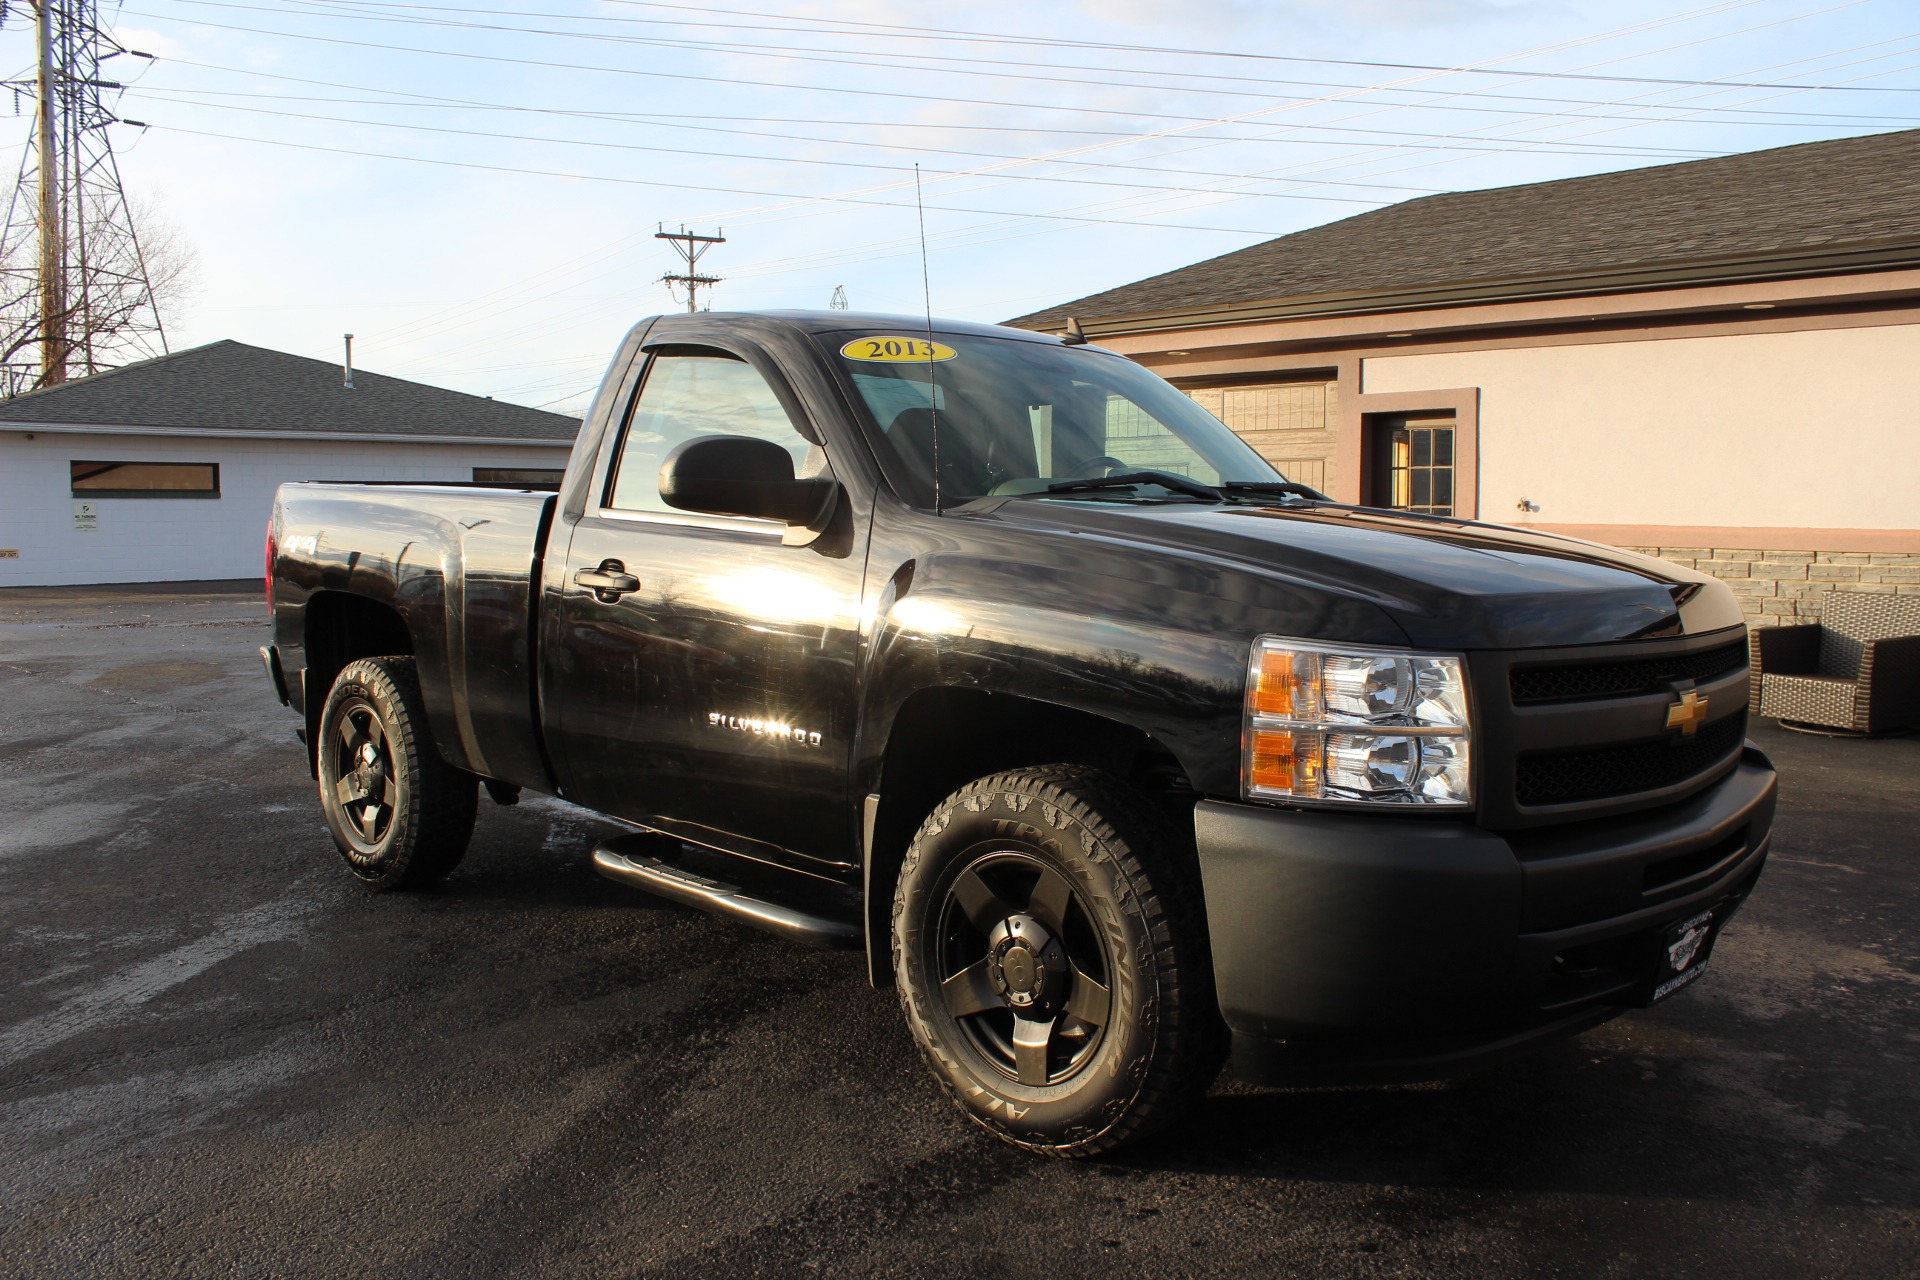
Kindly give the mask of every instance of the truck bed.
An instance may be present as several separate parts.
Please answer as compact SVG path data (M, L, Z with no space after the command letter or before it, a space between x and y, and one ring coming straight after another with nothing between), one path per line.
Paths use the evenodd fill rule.
M535 652L540 566L555 499L552 494L516 488L421 484L402 485L326 482L284 484L278 492L273 523L278 567L274 601L276 641L292 669L308 669L307 689L291 691L311 723L332 679L327 650L331 620L348 616L358 598L391 607L407 626L435 741L450 762L483 776L551 791L540 742Z

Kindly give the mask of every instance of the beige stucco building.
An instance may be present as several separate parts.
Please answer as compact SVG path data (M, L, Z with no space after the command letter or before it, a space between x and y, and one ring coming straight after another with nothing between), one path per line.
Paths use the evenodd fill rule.
M1058 331L1072 315L1096 342L1137 359L1186 389L1290 475L1339 498L1549 529L1681 559L1729 579L1758 620L1806 616L1828 588L1920 594L1920 129L1520 187L1426 197L1299 233L1013 321Z

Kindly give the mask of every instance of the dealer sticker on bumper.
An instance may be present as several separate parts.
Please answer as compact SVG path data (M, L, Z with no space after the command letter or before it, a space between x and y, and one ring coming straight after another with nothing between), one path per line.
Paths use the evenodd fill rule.
M1658 1002L1690 984L1704 972L1705 958L1695 963L1711 936L1714 927L1715 911L1708 910L1684 922L1669 932L1665 949L1667 963L1674 976L1659 984L1652 994L1652 1002Z
M1652 1002L1659 1002L1691 983L1704 973L1705 964L1703 963L1680 974L1657 987L1652 996Z

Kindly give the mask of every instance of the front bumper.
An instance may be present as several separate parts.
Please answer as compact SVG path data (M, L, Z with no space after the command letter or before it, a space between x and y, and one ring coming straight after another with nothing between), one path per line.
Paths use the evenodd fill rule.
M1544 1037L1583 1029L1651 999L1659 972L1655 960L1662 931L1709 908L1717 908L1714 937L1753 886L1768 852L1777 783L1769 760L1749 744L1733 772L1703 792L1662 809L1612 819L1499 835L1465 823L1386 815L1304 812L1209 800L1196 806L1196 833L1220 1008L1234 1036L1234 1069L1244 1079L1272 1081L1312 1078L1414 1078L1444 1075Z

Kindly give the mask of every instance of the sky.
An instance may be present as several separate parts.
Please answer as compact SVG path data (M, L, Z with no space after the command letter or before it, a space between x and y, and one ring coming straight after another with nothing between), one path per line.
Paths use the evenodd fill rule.
M725 234L700 265L723 280L700 297L715 309L826 308L838 287L854 309L997 321L1421 194L1534 182L1920 125L1920 7L1911 0L1731 0L1694 4L1612 0L974 0L966 6L845 0L716 0L708 5L579 0L97 0L104 25L129 53L104 64L124 89L110 131L129 195L191 247L192 284L168 322L173 349L229 338L333 361L353 331L357 367L570 413L582 410L622 332L643 316L686 307L659 279L681 265L659 228ZM32 27L16 3L0 30L0 60L21 76L33 68ZM32 123L30 100L0 136L1 161L16 165Z

